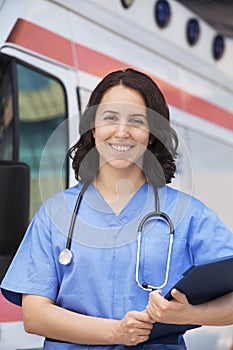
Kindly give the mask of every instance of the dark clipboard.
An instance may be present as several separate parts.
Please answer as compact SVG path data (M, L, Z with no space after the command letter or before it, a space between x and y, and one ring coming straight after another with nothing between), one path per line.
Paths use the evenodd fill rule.
M175 288L184 293L185 293L190 303L194 305L200 304L209 301L233 291L233 255L221 259L217 259L210 262L192 266L184 272L182 279L175 284L165 297L167 300L171 300L171 290ZM183 333L189 330L200 326L190 324L186 325L167 324L161 323L155 323L151 332L149 340L159 338L178 333Z

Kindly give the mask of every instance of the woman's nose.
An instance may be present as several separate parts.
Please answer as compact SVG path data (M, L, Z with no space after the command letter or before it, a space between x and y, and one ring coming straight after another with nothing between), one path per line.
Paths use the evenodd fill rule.
M116 123L115 136L119 138L128 138L130 133L129 130L130 127L128 123L124 122L118 122L120 123Z

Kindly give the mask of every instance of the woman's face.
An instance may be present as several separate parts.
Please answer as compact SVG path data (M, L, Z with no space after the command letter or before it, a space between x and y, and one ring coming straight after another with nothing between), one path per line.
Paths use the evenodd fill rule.
M95 123L95 127L93 131L93 135L95 139L95 144L100 156L100 166L107 164L114 168L123 169L137 165L138 166L142 167L143 156L149 141L149 129L144 98L136 90L120 85L118 85L108 90L103 96L101 101L97 109Z

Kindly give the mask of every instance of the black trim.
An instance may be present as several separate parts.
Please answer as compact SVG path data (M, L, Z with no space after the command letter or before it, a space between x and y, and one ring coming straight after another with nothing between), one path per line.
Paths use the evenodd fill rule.
M11 68L12 81L13 109L13 153L12 157L14 161L18 161L19 159L19 114L18 93L18 81L17 76L16 59L14 58L10 60Z

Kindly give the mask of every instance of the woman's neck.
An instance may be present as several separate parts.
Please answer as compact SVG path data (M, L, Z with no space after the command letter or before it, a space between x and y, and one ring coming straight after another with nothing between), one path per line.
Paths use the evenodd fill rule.
M95 180L94 183L95 186L105 200L116 214L119 214L121 211L130 200L140 187L145 183L146 179L140 168L128 169L123 170L119 169L114 169L114 171L108 170L102 167L99 171Z

